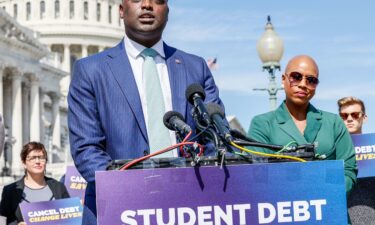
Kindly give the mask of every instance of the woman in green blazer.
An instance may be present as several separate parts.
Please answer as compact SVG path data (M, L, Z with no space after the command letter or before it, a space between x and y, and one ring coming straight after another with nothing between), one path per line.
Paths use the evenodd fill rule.
M257 141L267 143L280 145L284 146L294 140L298 145L310 143L317 144L316 152L321 158L328 159L340 159L344 160L346 188L348 194L356 182L357 168L355 158L355 154L352 140L341 118L334 114L316 109L310 102L315 93L316 88L319 82L318 77L319 72L318 67L314 60L308 56L303 55L297 56L290 60L282 77L282 81L286 95L286 99L276 110L254 117L251 123L248 135ZM256 148L255 150L272 153L273 150Z

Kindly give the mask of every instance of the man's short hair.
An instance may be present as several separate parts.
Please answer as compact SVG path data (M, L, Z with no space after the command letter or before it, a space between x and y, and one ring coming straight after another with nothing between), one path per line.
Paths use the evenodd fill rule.
M351 96L347 97L346 97L339 99L337 103L338 103L339 111L341 111L341 108L345 106L356 104L359 104L361 106L362 110L363 113L366 114L365 110L365 106L362 100L359 99L355 97Z

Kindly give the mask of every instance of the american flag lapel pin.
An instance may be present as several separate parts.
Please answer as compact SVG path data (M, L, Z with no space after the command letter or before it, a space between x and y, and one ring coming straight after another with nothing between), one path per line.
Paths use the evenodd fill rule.
M177 59L175 59L175 63L177 64L181 64L182 63L181 60Z

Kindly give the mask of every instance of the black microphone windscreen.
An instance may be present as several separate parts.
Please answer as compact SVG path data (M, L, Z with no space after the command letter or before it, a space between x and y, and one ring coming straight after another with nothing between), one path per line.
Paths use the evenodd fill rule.
M224 113L221 107L221 106L216 103L210 102L211 103L207 103L206 106L208 114L211 116L215 114L219 114L223 119L225 117Z
M169 111L165 113L163 117L163 122L166 127L170 130L174 130L173 126L170 123L170 119L175 116L182 120L183 121L184 121L184 117L178 112L174 111Z
M201 97L202 101L204 101L206 96L205 97L205 92L202 86L198 83L192 83L186 90L185 95L187 100L193 105L194 105L194 95L197 94Z

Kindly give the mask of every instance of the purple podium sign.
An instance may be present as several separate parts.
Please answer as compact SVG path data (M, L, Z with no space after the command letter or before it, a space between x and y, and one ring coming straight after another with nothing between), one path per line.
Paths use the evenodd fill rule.
M374 177L375 175L375 133L370 133L366 134L355 134L351 135L355 149L358 168L358 173L357 177L359 178L370 177Z
M340 225L347 224L347 214L345 185L343 161L317 161L304 163L275 163L271 164L229 165L223 168L215 167L180 168L131 170L125 171L105 171L96 173L96 184L98 224L125 225L176 224L180 225L209 224L297 224L310 225L319 224Z
M87 184L86 180L85 180L74 166L68 166L66 171L64 184L66 187L71 197L79 197L80 199L84 199L85 193L86 188Z
M79 198L68 198L66 199L62 199L50 201L30 203L24 202L20 204L22 215L26 224L45 225L82 225L82 214L83 208Z

